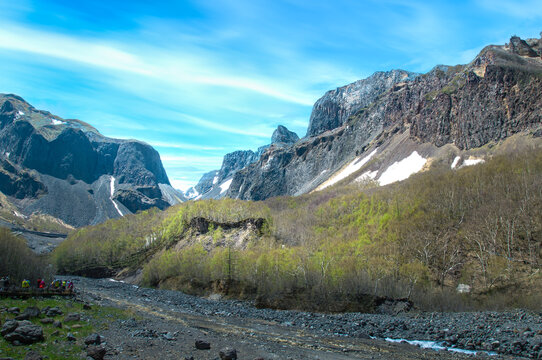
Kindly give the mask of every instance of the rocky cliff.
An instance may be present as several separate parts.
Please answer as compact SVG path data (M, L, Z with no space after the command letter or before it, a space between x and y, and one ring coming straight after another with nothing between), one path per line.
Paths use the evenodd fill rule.
M164 208L170 205L172 198L165 199L159 186L171 187L157 152L147 144L134 140L121 140L104 137L93 127L81 121L63 119L48 112L36 109L16 95L0 95L0 144L3 174L12 174L1 177L0 188L5 194L21 200L18 204L23 212L43 212L59 218L71 225L80 226L94 223L154 206ZM31 170L35 176L22 175Z
M334 129L344 124L351 115L361 109L365 108L375 101L378 96L390 89L397 84L403 84L416 78L419 74L409 72L401 70L394 70L386 72L377 72L365 79L360 80L345 86L329 91L315 103L311 114L307 133L307 137L318 135L326 131Z
M185 194L186 198L194 199L219 198L224 197L231 183L232 178L236 172L258 161L264 152L266 152L269 148L290 146L299 140L297 134L288 130L285 126L279 125L272 135L271 140L271 144L260 147L256 152L249 150L242 150L229 153L224 156L221 168L204 174L198 183L194 188L190 188Z
M540 132L542 121L542 60L540 56L540 39L522 40L514 37L504 46L488 46L470 64L454 66L438 66L426 74L418 75L399 70L383 73L377 73L369 78L329 92L316 102L311 117L307 137L291 146L269 148L258 161L235 173L227 195L235 198L257 200L280 195L297 195L341 181L348 177L352 180L370 179L384 184L403 179L436 161L446 162L453 167L474 163L484 159L470 159L471 150L492 142L497 143L517 133L529 134Z

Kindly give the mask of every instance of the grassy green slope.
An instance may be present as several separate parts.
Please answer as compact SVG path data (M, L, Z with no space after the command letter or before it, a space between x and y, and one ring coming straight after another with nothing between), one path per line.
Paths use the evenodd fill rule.
M355 298L362 293L411 298L424 308L457 308L470 303L473 297L490 307L511 306L538 306L528 302L540 295L541 284L542 200L542 153L539 149L495 157L484 164L455 170L436 164L429 171L415 175L403 182L368 191L354 185L333 187L323 191L298 197L281 197L262 202L245 202L229 199L185 203L162 212L150 211L79 230L71 235L55 252L56 263L63 272L75 272L85 267L98 265L118 269L128 266L143 268L143 284L187 289L197 284L201 288L216 291L218 282L227 284L217 289L270 299L290 297L304 302L300 307L310 307L305 303L315 299L325 304ZM180 248L174 245L185 237L195 235L187 229L191 218L201 216L219 222L233 222L246 218L263 217L268 225L260 238L242 249L227 244L209 249L197 244ZM471 285L475 296L459 296L454 289L461 283ZM218 238L226 234L215 228L213 235Z

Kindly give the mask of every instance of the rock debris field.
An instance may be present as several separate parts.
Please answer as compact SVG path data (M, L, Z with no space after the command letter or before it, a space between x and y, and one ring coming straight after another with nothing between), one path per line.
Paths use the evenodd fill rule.
M105 359L321 359L470 359L474 358L505 359L527 358L542 359L542 329L541 314L522 310L507 312L436 313L412 312L395 316L357 313L327 314L254 308L251 302L200 298L174 291L143 288L107 279L72 278L81 300L94 304L120 307L132 311L135 317L128 320L113 320L101 335L106 342Z

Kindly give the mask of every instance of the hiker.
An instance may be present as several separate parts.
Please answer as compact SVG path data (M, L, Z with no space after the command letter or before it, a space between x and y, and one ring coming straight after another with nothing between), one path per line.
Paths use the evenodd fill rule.
M65 290L66 288L66 280L63 280L62 283L62 290Z
M0 291L6 291L7 289L6 281L6 277L2 277L0 280Z
M68 288L69 292L73 292L74 288L74 284L73 283L70 279L67 283L67 290Z
M46 284L44 280L42 279L41 279L39 284L38 287L40 289L44 289L46 286Z
M22 288L25 289L29 289L30 287L30 281L26 279L25 278L22 282Z
M55 290L59 290L61 284L60 280L56 279L51 283L51 288Z
M42 280L41 278L38 278L36 284L38 289L39 287L40 289L40 285Z

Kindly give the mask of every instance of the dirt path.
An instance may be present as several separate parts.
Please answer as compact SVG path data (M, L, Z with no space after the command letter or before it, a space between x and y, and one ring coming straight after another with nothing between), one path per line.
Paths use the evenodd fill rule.
M391 343L386 341L335 333L331 324L326 328L326 317L334 315L309 314L313 317L322 318L323 330L283 320L292 318L293 312L253 309L247 309L247 303L231 301L211 301L169 291L138 288L132 285L104 280L77 278L75 282L82 299L98 305L113 305L132 311L135 319L125 320L112 319L101 334L107 343L107 359L186 359L219 359L219 350L228 346L237 349L238 359L438 359L472 359L474 356L444 351L424 350L408 344ZM195 340L204 340L211 344L211 350L196 350ZM506 357L491 356L492 360Z

